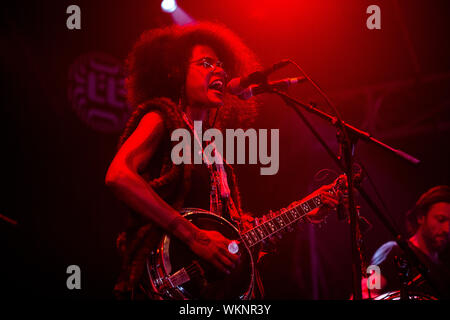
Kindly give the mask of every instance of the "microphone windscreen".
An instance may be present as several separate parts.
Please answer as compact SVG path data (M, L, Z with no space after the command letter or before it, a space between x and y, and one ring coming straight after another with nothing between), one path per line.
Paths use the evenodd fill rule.
M246 88L242 88L240 82L240 78L232 78L227 84L226 88L228 92L234 95L240 95L245 89Z

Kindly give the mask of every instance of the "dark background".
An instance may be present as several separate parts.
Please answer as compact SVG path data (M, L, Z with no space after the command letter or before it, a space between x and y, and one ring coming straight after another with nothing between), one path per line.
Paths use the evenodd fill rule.
M127 210L104 186L104 178L108 165L112 159L120 132L104 133L94 130L80 120L72 109L67 94L69 66L81 55L90 52L104 52L122 61L142 30L172 24L171 16L160 11L160 1L36 1L11 3L3 6L1 14L2 74L1 114L3 139L1 156L2 182L0 213L19 222L16 227L0 219L1 249L0 291L6 295L67 298L112 298L112 289L119 270L119 259L115 249L115 237L124 228ZM179 6L194 19L218 21L235 31L259 57L264 66L285 58L295 60L319 84L335 103L346 121L372 133L375 137L420 159L420 166L414 167L376 147L359 142L357 153L386 204L390 215L402 232L404 215L422 193L434 185L449 184L450 77L448 4L444 1L283 1L179 1ZM322 228L303 226L281 239L278 251L266 260L262 269L268 299L347 299L351 293L351 266L348 224L332 216ZM315 174L324 167L339 172L325 152L295 114L276 97L265 97L255 128L280 128L280 170L276 176L260 176L258 166L236 166L245 209L260 215L270 210L275 210L303 197L325 182L315 179ZM364 236L367 257L392 237L362 200L358 199L362 213L374 226ZM73 264L80 266L82 274L82 289L70 291L66 287L66 268ZM306 84L289 90L293 96L325 106L323 100ZM68 30L66 8L73 3L81 7L81 30ZM381 30L368 30L366 9L371 3L381 7ZM333 150L337 149L333 128L309 116ZM274 74L273 78L299 75L293 67ZM366 179L364 186L376 200L373 189Z

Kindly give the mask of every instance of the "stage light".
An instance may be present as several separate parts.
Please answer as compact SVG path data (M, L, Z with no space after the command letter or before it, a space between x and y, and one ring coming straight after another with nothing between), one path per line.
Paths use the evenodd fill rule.
M163 0L161 4L161 7L163 11L168 13L172 13L177 9L177 5L176 0Z

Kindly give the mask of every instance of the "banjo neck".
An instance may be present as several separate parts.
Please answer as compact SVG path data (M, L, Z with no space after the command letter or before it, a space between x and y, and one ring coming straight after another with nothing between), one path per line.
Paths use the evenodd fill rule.
M245 243L248 248L255 246L264 240L272 236L277 234L288 227L298 222L305 223L309 221L308 216L307 218L308 213L322 205L321 197L318 194L317 196L296 202L288 208L283 209L281 213L275 216L267 215L268 219L264 222L253 228L241 234L241 238ZM341 182L338 180L331 190L329 192L335 195L340 187Z

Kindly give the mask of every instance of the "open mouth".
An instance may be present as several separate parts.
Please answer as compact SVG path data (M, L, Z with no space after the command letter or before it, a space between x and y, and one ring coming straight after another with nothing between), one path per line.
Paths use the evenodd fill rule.
M211 91L212 90L216 91L222 95L223 95L224 91L224 84L223 80L219 79L215 79L217 80L212 81L208 87Z

